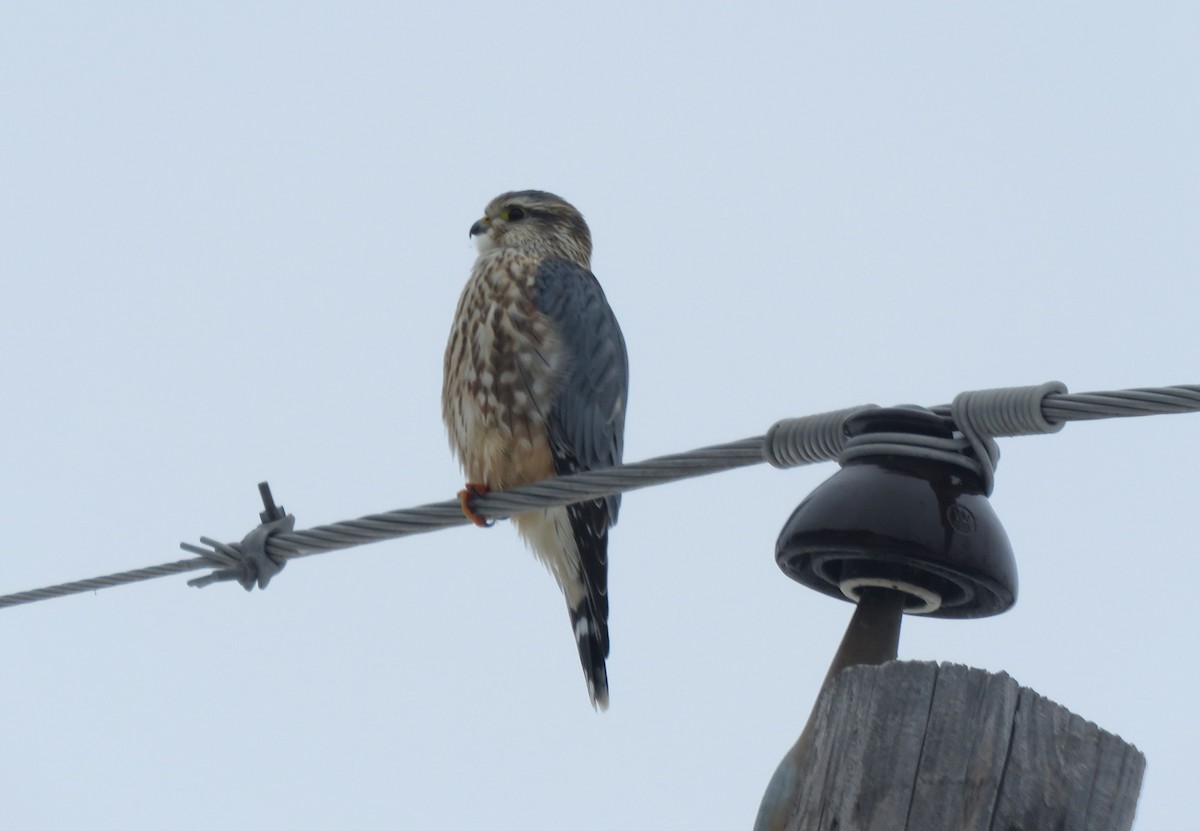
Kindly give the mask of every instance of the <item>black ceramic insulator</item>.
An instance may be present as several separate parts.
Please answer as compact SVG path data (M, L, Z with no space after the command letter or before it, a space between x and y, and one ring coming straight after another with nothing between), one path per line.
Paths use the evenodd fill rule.
M860 590L876 586L896 589L906 594L905 611L938 617L965 618L989 616L1006 611L1016 602L1017 574L1011 545L975 474L961 465L883 451L848 460L843 468L816 489L796 508L779 537L775 558L783 571L797 581L831 596L854 600ZM900 432L950 439L952 426L940 416L916 407L867 410L846 421L849 436Z

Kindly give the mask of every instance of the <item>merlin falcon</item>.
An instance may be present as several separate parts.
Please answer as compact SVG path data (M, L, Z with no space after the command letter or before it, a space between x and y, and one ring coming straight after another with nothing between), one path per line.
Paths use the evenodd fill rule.
M616 465L621 462L628 381L628 358L621 329L591 268L591 234L582 216L573 206L553 194L533 190L505 193L491 201L469 232L480 251L458 304L445 355L442 408L451 446L466 474L467 486L459 495L465 515L480 526L487 523L470 505L473 497L561 475ZM608 708L606 661L609 651L607 576L608 529L618 520L619 495L562 507L534 510L512 516L518 532L555 578L565 597L593 708Z

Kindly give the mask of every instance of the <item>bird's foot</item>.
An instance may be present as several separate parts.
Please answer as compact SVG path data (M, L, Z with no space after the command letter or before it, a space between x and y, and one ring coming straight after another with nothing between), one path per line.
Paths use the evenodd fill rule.
M463 490L459 491L457 495L461 505L464 516L478 527L490 527L494 525L494 521L487 519L474 510L472 502L475 498L482 497L488 494L490 490L488 486L484 484L467 482Z

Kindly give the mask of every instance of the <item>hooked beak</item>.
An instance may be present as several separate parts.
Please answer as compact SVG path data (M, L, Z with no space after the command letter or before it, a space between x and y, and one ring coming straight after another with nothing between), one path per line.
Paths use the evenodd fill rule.
M486 233L488 224L486 219L482 219L475 222L471 227L469 231L469 237L473 238L482 234Z

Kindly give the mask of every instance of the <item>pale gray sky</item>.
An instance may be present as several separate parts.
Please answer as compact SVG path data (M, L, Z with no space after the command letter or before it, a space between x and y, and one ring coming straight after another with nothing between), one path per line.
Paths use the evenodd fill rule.
M860 4L854 8L764 3L483 4L9 3L0 32L0 244L2 254L0 461L1 593L173 560L180 540L239 539L257 522L256 482L266 478L302 527L448 498L461 486L438 416L442 350L456 299L474 256L466 231L490 198L506 189L550 189L578 205L593 227L596 270L623 325L633 365L626 452L629 461L761 433L777 418L867 403L945 403L961 390L1062 379L1074 391L1196 382L1200 191L1199 12L1193 3ZM767 780L800 728L852 608L793 585L773 564L774 540L793 507L834 467L785 472L762 467L629 495L611 542L612 709L591 712L560 593L508 527L461 529L294 562L264 594L227 586L190 590L182 577L1 611L4 819L12 828L748 828ZM901 657L964 662L1013 677L1139 746L1150 759L1137 827L1176 828L1193 819L1196 670L1195 453L1198 417L1072 424L1056 436L1005 440L993 501L1018 555L1022 596L1012 613L980 622L906 621Z

